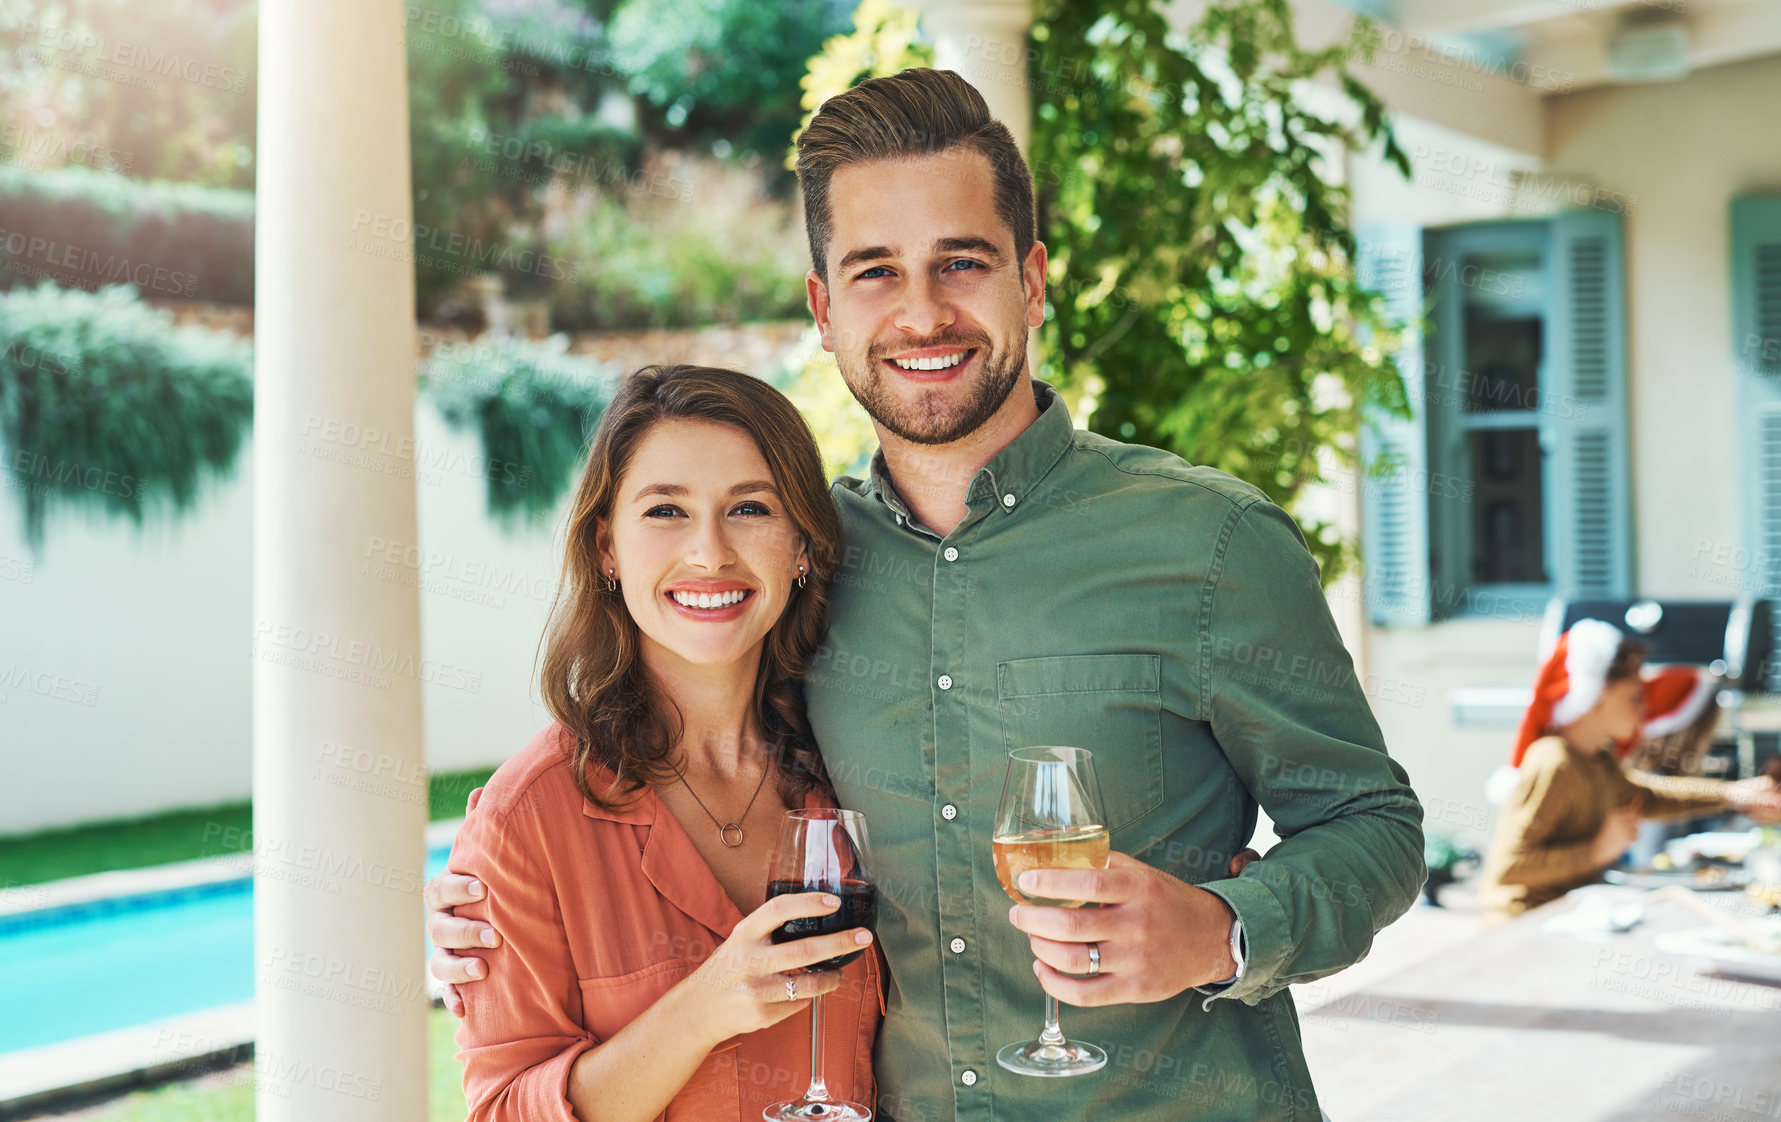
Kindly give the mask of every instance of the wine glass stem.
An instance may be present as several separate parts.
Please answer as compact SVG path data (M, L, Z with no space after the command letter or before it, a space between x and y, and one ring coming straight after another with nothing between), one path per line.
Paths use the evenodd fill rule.
M1050 1046L1060 1046L1067 1042L1059 1023L1059 1003L1055 996L1048 993L1046 999L1045 1025L1039 1039L1041 1043Z
M830 1101L830 1094L823 1076L822 1061L823 1017L823 997L819 994L811 1000L811 1021L812 1035L811 1058L811 1083L804 1097L807 1102L826 1103Z

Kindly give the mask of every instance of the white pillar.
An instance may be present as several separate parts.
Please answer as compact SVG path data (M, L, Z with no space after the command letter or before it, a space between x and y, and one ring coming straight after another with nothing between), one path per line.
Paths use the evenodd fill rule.
M403 5L397 0L263 0L259 16L253 683L258 1122L423 1122L426 1116L426 1014L420 902L425 818L418 594L414 589L372 580L359 571L371 541L415 543L416 511L412 466L416 349L410 243L411 203Z
M935 68L956 71L983 94L993 116L1007 125L1024 153L1029 147L1031 113L1026 52L1031 17L1030 0L910 0L920 12L923 31L935 46Z

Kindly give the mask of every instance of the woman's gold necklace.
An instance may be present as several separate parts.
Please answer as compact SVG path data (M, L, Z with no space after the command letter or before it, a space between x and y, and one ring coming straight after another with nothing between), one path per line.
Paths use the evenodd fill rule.
M744 832L740 822L721 823L692 788L677 762L673 766L681 782L713 823L719 827L720 839L725 846L731 848L740 848L744 842ZM761 778L755 791L741 817L741 821L745 821L764 785L765 779L772 768L764 766ZM735 840L731 841L732 831Z

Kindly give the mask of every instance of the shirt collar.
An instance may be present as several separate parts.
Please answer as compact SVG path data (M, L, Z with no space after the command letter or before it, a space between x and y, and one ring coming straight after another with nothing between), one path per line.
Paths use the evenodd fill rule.
M1067 409L1056 389L1044 381L1033 379L1034 395L1040 414L1032 423L973 477L965 498L969 507L986 500L1006 515L1021 510L1026 496L1058 461L1074 439L1074 426ZM870 493L906 522L911 517L908 508L894 488L881 447L871 459L869 478Z
M625 787L613 787L613 772L591 761L588 765L588 786L612 803L614 807L604 807L582 795L581 812L589 817L602 817L611 823L629 823L633 826L655 826L655 811L663 809L663 802L648 785L634 791L625 791Z

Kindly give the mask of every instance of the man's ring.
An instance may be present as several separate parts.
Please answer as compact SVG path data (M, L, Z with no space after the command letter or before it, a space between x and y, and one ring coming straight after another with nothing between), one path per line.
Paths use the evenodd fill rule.
M796 977L788 977L786 980L786 999L788 1002L797 1000L795 991Z
M1089 966L1086 974L1090 977L1098 976L1101 969L1101 956L1098 942L1092 942L1088 944Z

